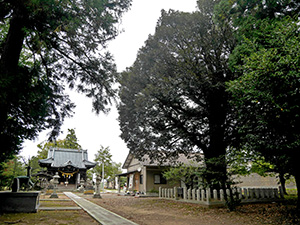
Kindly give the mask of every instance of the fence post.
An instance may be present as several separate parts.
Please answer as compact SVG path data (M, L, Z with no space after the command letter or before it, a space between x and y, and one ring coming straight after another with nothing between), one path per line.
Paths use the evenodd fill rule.
M178 200L178 191L177 187L174 187L174 199L177 200Z
M260 189L260 195L261 199L264 199L265 197L265 189L261 188Z
M190 187L187 191L187 199L190 200L191 200L191 191Z
M204 201L205 190L203 188L201 191L201 201Z
M187 191L186 187L183 187L183 196L184 200L187 200Z
M242 199L242 190L239 186L237 190L238 192L238 198L241 199Z
M206 201L208 205L210 200L211 194L210 190L208 187L206 190Z
M254 188L255 194L255 198L259 199L260 195L259 194L259 189L257 187L255 190Z
M246 200L248 199L248 192L247 188L244 188L243 191L244 191L244 195Z
M195 200L196 198L195 189L193 187L192 192L192 200Z
M200 201L201 200L200 195L200 189L197 189L196 193L197 191L197 201Z
M163 188L159 187L159 198L162 198L162 189Z
M224 190L222 189L220 189L220 200L223 201L224 201Z
M218 199L218 194L216 189L214 189L213 192L213 199L216 200Z

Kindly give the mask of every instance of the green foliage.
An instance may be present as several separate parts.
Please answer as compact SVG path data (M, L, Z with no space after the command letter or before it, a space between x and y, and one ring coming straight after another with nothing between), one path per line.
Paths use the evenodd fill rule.
M121 167L121 163L117 163L112 161L112 155L111 155L109 147L104 148L106 147L101 146L97 153L96 152L94 161L98 164L92 169L93 173L99 174L102 178L103 166L104 163L104 179L112 180L114 179L116 174L121 174L122 172Z
M20 156L15 156L13 159L6 162L2 162L1 165L2 169L3 168L0 172L0 190L6 189L10 187L14 178L18 176L25 176L27 172L24 164Z
M65 139L64 139L61 147L63 148L74 149L82 149L81 145L78 143L78 139L75 133L75 129L68 129L68 133Z
M234 105L237 116L237 123L241 137L238 143L240 149L246 147L253 151L257 151L264 157L266 161L274 165L273 170L279 173L280 180L284 185L285 175L295 175L296 181L300 179L298 158L300 143L300 134L298 129L300 122L300 109L299 105L300 97L299 87L300 75L299 70L300 66L299 47L299 13L300 5L299 1L251 1L237 1L232 8L232 12L233 23L236 27L236 33L240 42L230 60L233 70L242 74L239 78L233 81L229 82L228 89L232 96L232 104ZM300 197L297 205L300 209Z
M229 147L233 138L234 126L231 109L228 103L228 95L225 91L225 82L233 79L233 74L228 67L228 57L235 45L235 40L229 25L225 23L221 26L213 21L213 8L218 1L206 1L199 3L199 11L192 13L186 13L175 11L162 11L161 17L158 21L155 34L149 37L144 47L140 49L136 60L133 66L120 75L120 94L121 102L118 108L121 131L121 136L135 156L142 158L146 153L152 159L161 162L165 160L175 160L180 153L187 155L192 151L204 153L204 160L225 155L227 146ZM222 170L225 181L226 165L223 169L216 165L215 170Z
M299 105L300 95L298 88L300 75L299 70L300 65L299 48L299 25L291 19L286 19L279 21L272 21L268 20L260 21L256 33L266 37L264 38L263 45L255 39L248 39L243 46L250 45L253 49L248 56L244 56L243 60L244 64L240 65L239 68L244 71L242 76L236 80L229 83L229 90L233 96L233 101L237 109L240 125L240 131L245 134L245 140L251 143L252 148L261 152L268 160L272 160L275 164L284 160L296 165L297 161L293 160L297 154L297 150L300 146L299 138L300 134L297 128L300 123L300 109Z
M64 0L60 1L52 0L46 1L36 0L20 1L22 0L12 1L5 0L0 2L0 87L1 91L0 96L0 141L2 145L0 157L0 161L10 158L20 150L23 140L32 139L42 130L52 128L50 139L58 135L62 124L65 117L71 116L74 105L64 91L66 86L73 88L93 99L93 108L96 113L102 112L108 112L108 107L116 91L111 87L115 80L115 75L116 70L112 55L105 50L108 41L116 37L118 33L117 24L123 13L129 8L131 0L117 1L112 2L107 0L75 1Z
M193 187L194 183L197 181L197 177L196 177L198 170L198 165L191 163L193 164L183 164L175 167L171 167L167 169L167 170L163 172L163 176L173 185L182 182L188 187Z
M239 149L232 148L228 150L226 157L229 172L232 174L241 175L248 175L252 173L256 173L260 175L261 176L268 176L270 172L274 172L275 171L275 167L272 163L267 162L263 156L257 152L250 151L246 149L241 150Z

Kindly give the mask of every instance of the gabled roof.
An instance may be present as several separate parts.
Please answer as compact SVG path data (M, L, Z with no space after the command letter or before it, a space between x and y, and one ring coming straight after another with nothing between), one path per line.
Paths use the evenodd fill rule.
M95 163L88 161L88 157L87 150L70 149L56 148L51 148L48 152L48 154L47 159L43 159L39 160L40 167L41 166L50 166L55 168L64 167L69 165L79 169L88 169L92 168L96 166L96 163Z
M175 166L179 164L202 164L195 159L200 157L196 157L196 154L190 155L189 157L183 154L179 154L178 158L175 160L166 160L165 162L161 163L155 160L151 160L150 156L148 155L144 155L140 161L139 159L139 163L142 165L140 166ZM122 167L122 169L128 169L129 166L131 162L135 157L130 151Z

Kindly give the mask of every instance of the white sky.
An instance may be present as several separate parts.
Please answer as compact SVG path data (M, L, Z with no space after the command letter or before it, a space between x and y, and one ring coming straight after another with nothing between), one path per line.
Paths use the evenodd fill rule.
M109 50L114 56L118 71L121 72L134 63L139 48L143 46L149 34L154 34L156 23L161 14L162 9L168 10L173 9L188 12L196 10L196 0L133 0L131 9L123 15L122 22L119 27L125 31L109 44ZM105 147L109 147L111 152L113 161L122 163L123 164L129 151L122 139L119 137L121 133L117 119L118 113L114 106L108 115L101 114L97 116L92 111L92 101L83 95L73 92L69 95L71 99L76 105L74 117L66 119L62 128L63 134L57 139L63 139L67 134L67 130L74 128L79 142L83 149L88 149L89 160L93 161L94 156L99 149L101 145ZM21 155L27 158L36 155L38 150L37 145L46 140L48 131L43 131L35 141L25 141L23 150L21 151Z

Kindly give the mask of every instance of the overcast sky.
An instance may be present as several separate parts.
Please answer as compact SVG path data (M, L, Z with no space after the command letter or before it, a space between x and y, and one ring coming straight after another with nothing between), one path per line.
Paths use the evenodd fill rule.
M134 63L139 48L143 46L149 34L154 34L156 23L163 9L167 10L172 9L188 12L196 10L196 0L133 0L131 9L123 15L122 22L119 27L125 31L109 44L109 50L114 56L118 71L120 72ZM66 119L62 128L63 134L57 139L62 139L66 136L68 128L74 128L80 145L88 151L89 160L93 161L94 156L99 149L101 145L105 147L109 147L112 155L113 161L122 163L123 164L129 151L122 139L119 137L121 133L117 119L118 115L116 108L114 106L108 115L101 114L97 116L92 111L92 103L90 99L73 91L70 95L71 100L76 103L75 115L71 118ZM21 155L27 158L36 155L38 150L37 145L46 140L48 131L43 131L35 141L25 141Z

